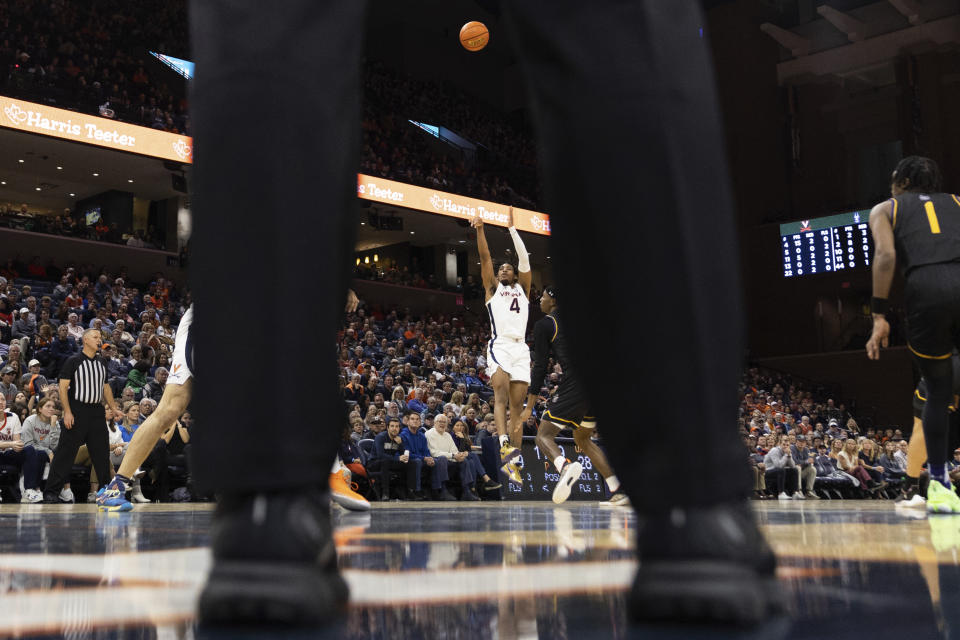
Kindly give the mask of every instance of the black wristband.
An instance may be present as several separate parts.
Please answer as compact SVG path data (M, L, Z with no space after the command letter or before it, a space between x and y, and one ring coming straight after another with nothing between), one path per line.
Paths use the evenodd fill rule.
M874 314L883 315L885 316L889 310L889 300L885 298L871 297L871 312Z

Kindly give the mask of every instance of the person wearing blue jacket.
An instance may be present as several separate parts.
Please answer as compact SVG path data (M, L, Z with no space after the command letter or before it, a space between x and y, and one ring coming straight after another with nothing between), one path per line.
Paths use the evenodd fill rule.
M435 492L439 492L444 484L448 479L447 462L446 458L433 458L430 453L426 438L421 428L421 417L419 413L408 411L404 417L405 427L400 433L405 450L409 450L410 460L421 460L424 467L430 470L431 480L431 487ZM417 500L423 495L420 489L420 476L417 480L417 489L414 494Z

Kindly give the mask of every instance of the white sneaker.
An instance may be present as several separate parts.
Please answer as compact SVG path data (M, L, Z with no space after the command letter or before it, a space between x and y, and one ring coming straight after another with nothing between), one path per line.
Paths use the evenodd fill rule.
M97 494L96 492L89 492L87 496L87 498L86 502L89 504L95 503L96 502Z
M798 491L793 494L792 498L795 500L804 500L806 499L803 493L802 493Z
M133 485L131 489L131 498L132 502L141 503L148 503L151 501L145 497L142 492L139 480L136 480Z
M64 487L60 493L59 497L62 502L67 503L74 503L75 499L74 495L71 489Z
M570 494L572 486L575 482L579 480L582 472L582 466L580 462L570 462L564 465L560 473L560 477L554 490L552 495L552 499L555 504L560 504L567 500Z
M43 493L36 489L27 489L24 493L24 499L27 503L31 503L33 504L42 502L43 498Z
M781 492L778 497L779 500L791 500L791 496L785 492Z
M900 502L897 506L905 508L926 509L926 500L923 496L919 494L915 494L910 500Z

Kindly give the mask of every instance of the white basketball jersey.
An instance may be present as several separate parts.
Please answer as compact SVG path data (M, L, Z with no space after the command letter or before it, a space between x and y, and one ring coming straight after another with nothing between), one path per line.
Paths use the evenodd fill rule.
M521 285L516 284L512 287L507 287L498 282L497 290L487 303L487 308L491 323L492 338L510 338L521 341L525 339L529 308L529 303Z

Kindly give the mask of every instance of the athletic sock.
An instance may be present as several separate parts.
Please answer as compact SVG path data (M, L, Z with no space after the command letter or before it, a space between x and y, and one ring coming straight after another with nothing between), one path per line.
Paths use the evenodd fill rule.
M115 479L122 483L124 492L127 490L129 490L132 485L132 480L129 478L118 473L115 475Z
M499 440L501 447L508 443L509 441L509 436L505 435L506 434L502 434L499 436Z
M616 476L613 475L605 479L605 481L611 493L616 493L620 486L620 482Z
M561 471L566 461L565 457L562 455L555 457L553 463L558 472Z
M947 473L945 464L929 464L929 471L931 479L939 481L945 488L949 489L952 487Z

